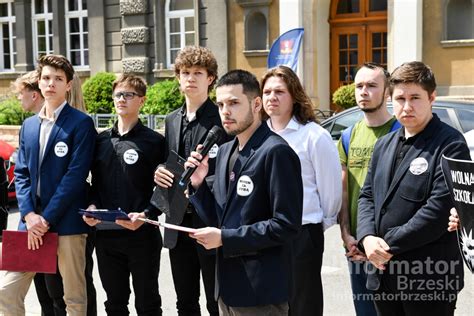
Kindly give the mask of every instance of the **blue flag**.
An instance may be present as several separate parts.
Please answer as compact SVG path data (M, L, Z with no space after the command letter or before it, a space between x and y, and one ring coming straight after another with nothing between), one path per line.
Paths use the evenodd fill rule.
M290 67L293 71L297 71L296 70L298 59L298 55L302 40L304 32L304 28L297 28L288 31L284 33L273 43L268 56L267 65L268 69L275 67L279 65L284 65Z

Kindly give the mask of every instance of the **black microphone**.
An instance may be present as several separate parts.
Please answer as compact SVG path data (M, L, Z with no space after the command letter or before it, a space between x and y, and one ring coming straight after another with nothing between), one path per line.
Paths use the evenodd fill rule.
M198 151L203 157L207 155L212 146L218 142L222 137L224 132L222 128L216 125L209 131L203 144L203 147ZM178 184L182 187L186 186L195 170L195 167L190 167L184 171Z

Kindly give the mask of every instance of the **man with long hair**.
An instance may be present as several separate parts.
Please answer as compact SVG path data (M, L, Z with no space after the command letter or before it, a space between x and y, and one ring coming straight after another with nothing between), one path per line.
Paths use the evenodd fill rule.
M302 228L297 238L292 241L293 251L292 274L290 280L290 294L289 309L290 315L323 315L323 293L321 275L321 271L324 246L324 230L335 224L341 203L342 186L339 178L334 176L341 172L337 150L328 132L316 123L313 107L310 99L304 90L297 76L289 67L279 66L267 71L261 81L264 117L268 117L267 123L270 129L285 139L299 157L302 169L301 174L304 188L303 203Z

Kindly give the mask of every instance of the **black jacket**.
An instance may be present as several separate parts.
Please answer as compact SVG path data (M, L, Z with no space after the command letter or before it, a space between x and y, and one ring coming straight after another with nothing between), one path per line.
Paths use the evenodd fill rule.
M369 274L368 282L373 290L382 284L384 289L396 292L415 293L454 293L463 288L463 264L460 256L455 233L448 233L447 228L449 212L453 204L441 170L440 161L443 154L449 157L460 159L469 159L469 150L462 135L458 131L444 123L434 114L432 119L416 139L392 177L392 166L401 130L384 136L376 143L368 174L359 198L357 238L361 240L369 234L383 238L387 243L393 256L383 273ZM414 282L407 288L405 283L407 277ZM429 279L436 284L432 286L426 283ZM443 264L448 264L450 268L445 271ZM422 167L417 170L415 164Z

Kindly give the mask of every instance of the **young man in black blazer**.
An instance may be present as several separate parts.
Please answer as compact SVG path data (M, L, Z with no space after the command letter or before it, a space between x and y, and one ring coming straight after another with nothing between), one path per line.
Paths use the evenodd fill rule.
M185 97L185 104L181 107L168 115L165 120L166 159L173 150L184 158L188 157L198 144L203 143L210 129L215 125L222 126L217 107L208 96L217 78L217 61L209 49L197 46L189 46L182 49L178 54L175 61L175 71L176 77L180 84L180 88ZM186 233L165 229L164 240L164 247L169 249L170 260L174 284L177 297L177 309L179 315L200 315L199 301L200 281L200 271L202 275L207 303L207 309L210 315L218 315L217 303L214 298L215 251L207 251L193 240ZM185 209L173 209L166 219L167 223L197 228L205 226L190 203ZM180 181L162 164L155 173L155 182L164 189L172 186L173 181ZM211 150L210 169L210 175L214 173L215 158L220 144L227 140L223 139Z

